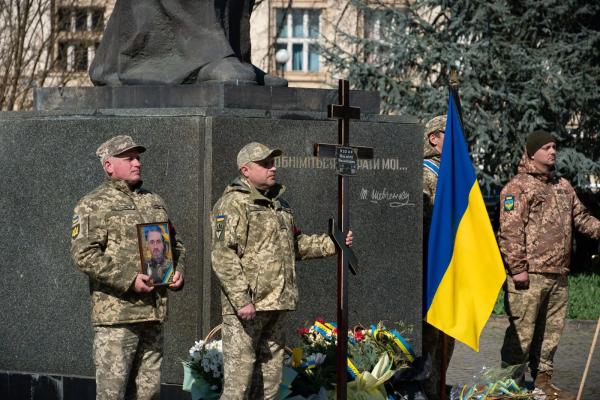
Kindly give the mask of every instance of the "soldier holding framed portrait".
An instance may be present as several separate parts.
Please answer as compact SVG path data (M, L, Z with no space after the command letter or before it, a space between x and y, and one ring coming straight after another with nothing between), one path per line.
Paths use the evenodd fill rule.
M174 265L172 257L169 227L169 223L148 223L148 224L138 224L138 239L140 250L140 256L142 267L141 273L149 276L153 285L166 285L172 283L174 272Z
M71 255L77 267L88 276L91 296L91 316L94 333L93 353L96 372L96 400L132 398L148 400L160 398L160 370L163 353L163 324L167 314L167 289L180 290L183 285L185 247L177 238L162 197L142 188L140 155L147 149L135 143L130 136L120 135L107 140L97 150L106 178L102 184L82 198L75 207L71 231ZM148 270L142 270L144 258L140 252L139 225L146 228L148 241L149 261L153 267L167 266L162 272L158 267L153 276L147 274ZM176 271L165 281L169 264ZM158 238L156 228L160 231L162 237ZM157 281L166 284L158 287Z

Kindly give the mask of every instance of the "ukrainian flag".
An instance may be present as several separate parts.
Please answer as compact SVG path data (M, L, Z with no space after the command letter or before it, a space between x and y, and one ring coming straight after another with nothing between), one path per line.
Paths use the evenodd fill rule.
M425 321L479 352L479 337L491 313L499 291L505 279L505 272L500 254L467 148L458 109L460 105L454 98L452 90L449 97L446 128L429 238L428 259L425 283Z

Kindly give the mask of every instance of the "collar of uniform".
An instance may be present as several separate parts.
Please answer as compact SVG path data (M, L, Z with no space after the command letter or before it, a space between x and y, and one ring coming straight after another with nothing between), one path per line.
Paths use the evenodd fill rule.
M235 186L236 188L248 193L252 192L251 191L252 186L245 177L241 176L236 178L232 184L232 186Z
M131 193L138 192L142 186L143 182L141 180L134 186L133 190L132 190L127 182L123 180L107 178L106 180L106 184L120 191L127 193Z
M545 173L540 171L536 168L534 163L532 159L528 157L525 151L518 165L517 172L527 174L542 182L547 183L553 183L558 181L559 177L554 167L549 173Z
M549 173L545 173L540 171L536 169L527 173L530 175L542 182L547 183L553 183L557 182L559 177L555 169L552 169Z
M264 194L252 185L249 185L250 193L249 197L251 201L255 202L260 201L266 201L270 203L277 203L279 197L283 194L285 190L284 186L279 184L275 184L274 186L268 189L269 195Z

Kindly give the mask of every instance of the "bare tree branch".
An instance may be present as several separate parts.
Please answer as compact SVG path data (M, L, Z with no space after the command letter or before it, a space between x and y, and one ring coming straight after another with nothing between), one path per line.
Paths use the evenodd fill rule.
M66 9L76 10L77 0L63 0L59 2L52 0L0 0L0 110L18 110L27 109L32 106L32 97L33 89L49 83L55 85L64 85L73 80L85 77L81 72L77 73L66 68L57 68L57 56L58 40L56 21L57 3ZM81 35L83 42L93 44L86 32Z

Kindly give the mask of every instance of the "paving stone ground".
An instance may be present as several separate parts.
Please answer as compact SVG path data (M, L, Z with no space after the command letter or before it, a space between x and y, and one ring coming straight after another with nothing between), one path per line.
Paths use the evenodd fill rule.
M494 317L490 319L483 332L480 341L480 353L475 352L461 343L457 342L447 375L447 384L454 385L460 385L467 384L472 381L474 375L478 374L483 367L496 367L500 365L500 350L506 328L508 324L506 317ZM582 321L568 320L559 347L555 356L555 369L553 381L559 386L576 394L578 390L590 349L596 326L596 321ZM586 381L582 398L588 400L600 400L600 338L596 344L591 365ZM531 385L531 379L529 375L527 382Z

